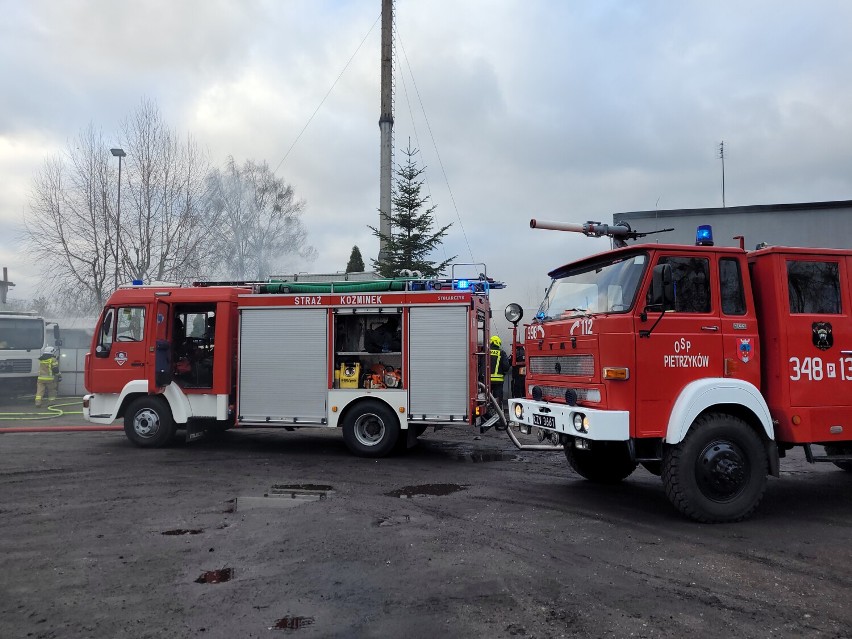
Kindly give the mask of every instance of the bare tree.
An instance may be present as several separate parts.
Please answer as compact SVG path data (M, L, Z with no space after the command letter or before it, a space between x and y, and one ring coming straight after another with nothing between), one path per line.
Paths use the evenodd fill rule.
M24 220L25 236L31 253L38 259L46 289L66 312L90 312L101 307L117 284L131 279L187 281L203 272L208 258L207 246L216 221L205 208L206 160L190 137L183 141L164 124L157 106L144 99L136 112L124 122L121 146L126 152L119 213L117 166L101 131L89 124L60 156L48 158L33 180L29 213ZM121 281L114 281L117 271Z
M64 306L87 310L101 306L113 287L112 275L117 255L115 220L111 205L115 182L108 162L109 154L101 132L90 124L69 147L64 155L48 158L34 179L30 202L30 215L24 219L25 235L30 252L37 260L48 292Z
M209 181L211 209L218 221L218 236L214 246L214 253L224 276L236 279L264 279L276 268L284 267L288 259L298 258L308 261L315 259L316 251L306 243L307 233L301 218L306 203L296 198L293 188L282 179L275 176L266 162L258 163L248 160L239 167L231 156L224 170L213 170Z
M210 218L211 211L205 209L205 182L208 166L206 159L190 136L182 140L166 126L156 105L144 99L139 108L123 125L124 148L127 152L127 171L123 186L127 195L122 201L121 224L122 273L130 279L183 282L203 275L210 256L207 249L216 221Z

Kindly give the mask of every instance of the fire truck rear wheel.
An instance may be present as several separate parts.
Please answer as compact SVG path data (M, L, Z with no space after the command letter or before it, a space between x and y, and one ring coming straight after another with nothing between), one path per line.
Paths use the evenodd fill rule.
M757 507L764 493L767 481L767 457L763 443L757 433L742 419L727 414L710 413L698 417L681 443L667 448L664 452L663 481L668 498L681 513L699 522L716 523L739 521L749 516Z
M625 445L613 442L594 442L592 450L577 450L573 446L565 447L564 451L569 464L574 471L586 479L597 483L610 484L618 483L629 476L637 466L636 462L631 460L629 451Z
M393 451L399 437L400 431L399 421L393 411L383 402L376 400L365 400L352 407L345 416L342 425L344 441L350 450L358 456L371 457L384 457Z
M167 403L162 397L144 396L135 400L129 405L124 417L124 428L127 438L136 445L142 447L162 447L167 445L172 441L176 428L176 426Z

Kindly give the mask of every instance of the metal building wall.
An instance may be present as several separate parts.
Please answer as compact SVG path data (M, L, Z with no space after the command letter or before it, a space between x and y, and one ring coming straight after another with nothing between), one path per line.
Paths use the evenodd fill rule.
M613 222L627 221L634 230L645 231L674 227L674 231L646 237L636 241L648 243L673 243L694 244L697 225L709 224L713 227L714 241L717 246L737 246L739 242L732 237L739 235L744 236L746 249L754 249L757 244L764 242L772 245L833 248L849 248L852 244L852 201L836 201L793 204L763 205L716 208L626 212L613 214Z

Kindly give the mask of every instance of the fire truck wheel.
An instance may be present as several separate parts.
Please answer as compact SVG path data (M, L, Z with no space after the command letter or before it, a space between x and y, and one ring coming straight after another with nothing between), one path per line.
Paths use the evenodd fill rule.
M355 405L349 410L344 418L342 426L344 440L349 449L358 456L371 457L383 457L392 452L397 442L400 432L399 422L393 411L383 402L375 400L365 400Z
M593 450L578 450L571 446L564 449L565 454L569 464L574 471L586 479L597 483L610 484L618 483L629 476L638 465L630 459L629 451L626 446L618 443L600 442L595 442Z
M757 507L763 495L767 481L767 458L763 444L757 433L743 420L731 415L711 413L697 418L682 442L665 450L662 476L667 496L674 506L684 515L700 522L715 523L739 521L749 516Z
M825 446L826 455L848 455L852 454L852 447L836 446ZM852 461L836 461L838 462L833 462L835 466L847 472L852 472Z
M142 447L160 447L168 445L173 438L176 428L169 407L165 400L159 397L144 396L135 400L129 405L124 418L124 428L127 438L136 445Z

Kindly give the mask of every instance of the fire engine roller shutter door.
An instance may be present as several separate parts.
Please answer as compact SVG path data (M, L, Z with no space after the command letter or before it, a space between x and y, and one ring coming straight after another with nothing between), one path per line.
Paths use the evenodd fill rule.
M464 418L468 411L468 330L467 307L446 306L442 307L411 307L409 318L409 355L410 401L409 412L412 418L419 419L424 415L431 419Z
M292 423L296 421L318 423L325 419L328 389L327 372L327 309L241 309L240 348L239 410L242 422L276 422Z

